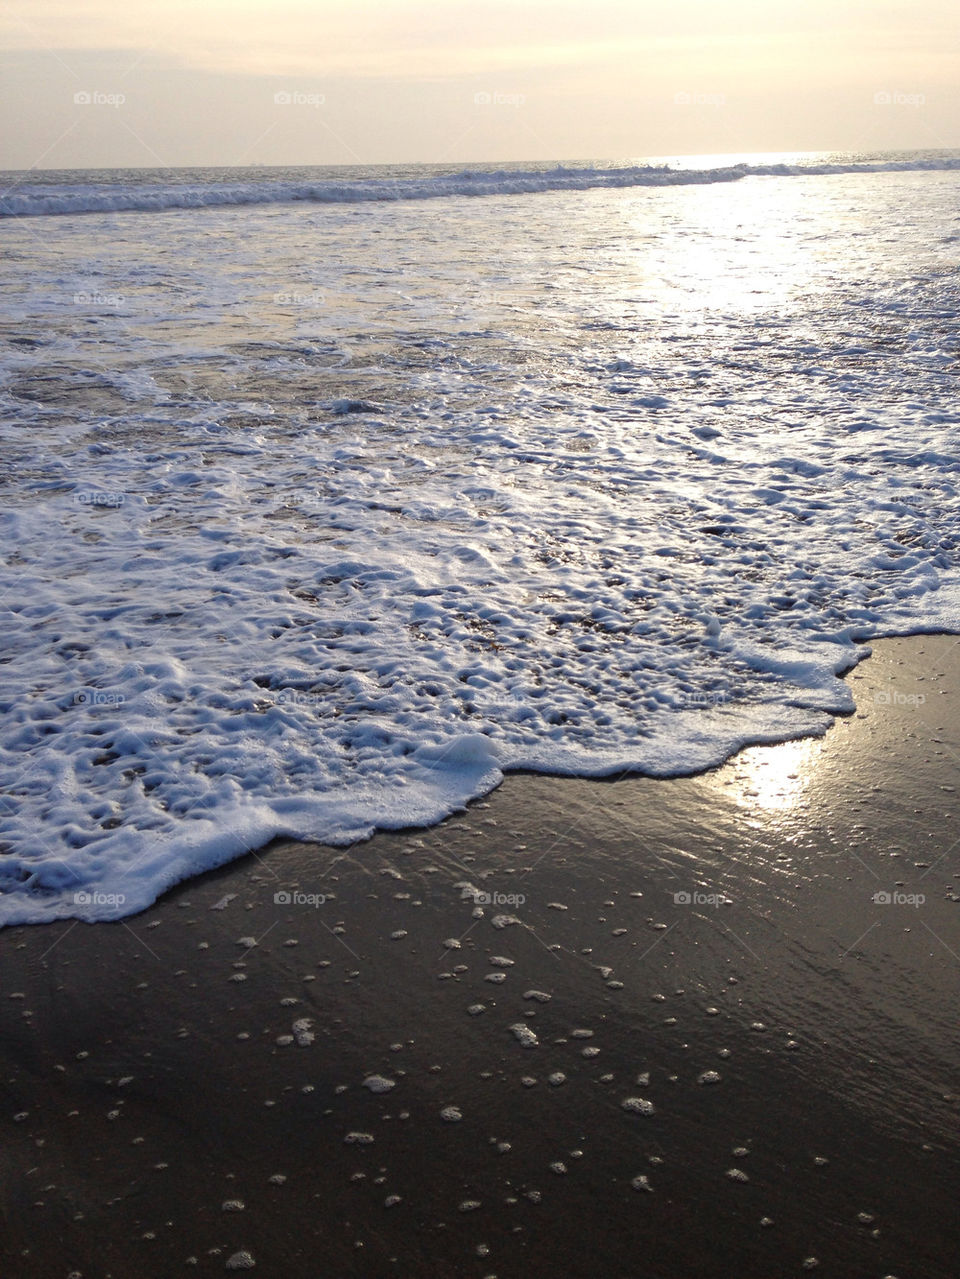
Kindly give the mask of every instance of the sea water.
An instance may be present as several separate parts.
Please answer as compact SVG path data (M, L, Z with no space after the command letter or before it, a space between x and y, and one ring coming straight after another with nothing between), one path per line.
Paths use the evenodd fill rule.
M957 402L960 283L960 154L942 153L504 167L13 174L2 193L2 504L0 536L0 924L122 917L146 906L169 885L289 834L346 845L382 828L438 821L518 768L602 777L633 769L664 776L711 767L742 745L822 732L854 702L840 674L865 655L871 636L960 627L960 457Z

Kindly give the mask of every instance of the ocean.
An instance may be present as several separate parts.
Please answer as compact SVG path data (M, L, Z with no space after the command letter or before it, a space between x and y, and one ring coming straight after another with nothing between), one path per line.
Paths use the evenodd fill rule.
M742 745L822 733L855 703L842 674L867 654L871 637L960 628L960 352L960 151L913 154L666 158L548 165L6 173L0 195L3 497L0 579L0 924L123 917L147 906L168 886L287 835L348 846L380 829L435 823L519 768L577 776L690 773L716 765Z

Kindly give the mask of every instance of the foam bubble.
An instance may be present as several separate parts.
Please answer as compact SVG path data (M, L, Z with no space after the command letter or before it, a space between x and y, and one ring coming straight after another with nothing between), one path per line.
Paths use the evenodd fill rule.
M508 1027L522 1047L527 1049L539 1047L539 1042L537 1036L529 1026L524 1023L517 1023Z
M655 1108L653 1103L647 1099L636 1097L628 1097L621 1102L621 1107L629 1113L647 1116L651 1115L655 1113Z
M367 1088L371 1093L379 1094L387 1092L396 1087L396 1081L387 1078L381 1075L375 1074L367 1077L363 1080L363 1087Z

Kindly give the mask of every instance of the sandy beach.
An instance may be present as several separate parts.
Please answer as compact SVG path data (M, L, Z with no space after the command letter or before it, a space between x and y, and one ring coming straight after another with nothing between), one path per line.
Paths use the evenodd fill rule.
M403 0L158 4L14 0L0 16L0 235L0 1279L167 1279L242 1274L291 1279L960 1279L960 115L957 4L813 4Z
M247 1269L284 1279L555 1276L624 1279L769 1279L812 1271L841 1279L953 1279L960 1254L956 997L960 967L960 868L957 856L960 640L925 636L876 643L873 656L849 675L858 709L821 739L747 749L716 771L688 779L594 782L515 774L485 800L435 828L381 835L348 850L282 842L177 888L148 911L119 923L7 929L0 936L0 1074L3 1078L0 1271L11 1279L153 1279Z

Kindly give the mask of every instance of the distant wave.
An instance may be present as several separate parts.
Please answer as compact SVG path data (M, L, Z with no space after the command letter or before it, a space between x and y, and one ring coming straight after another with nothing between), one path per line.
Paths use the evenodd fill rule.
M464 171L455 175L408 178L341 181L332 179L304 182L209 183L193 185L111 185L29 188L0 196L0 217L30 217L109 212L156 211L298 202L342 204L441 198L528 194L558 191L735 182L749 176L797 176L960 169L960 157L853 163L739 165L702 169L685 169L651 166L624 168L558 168L542 171Z

